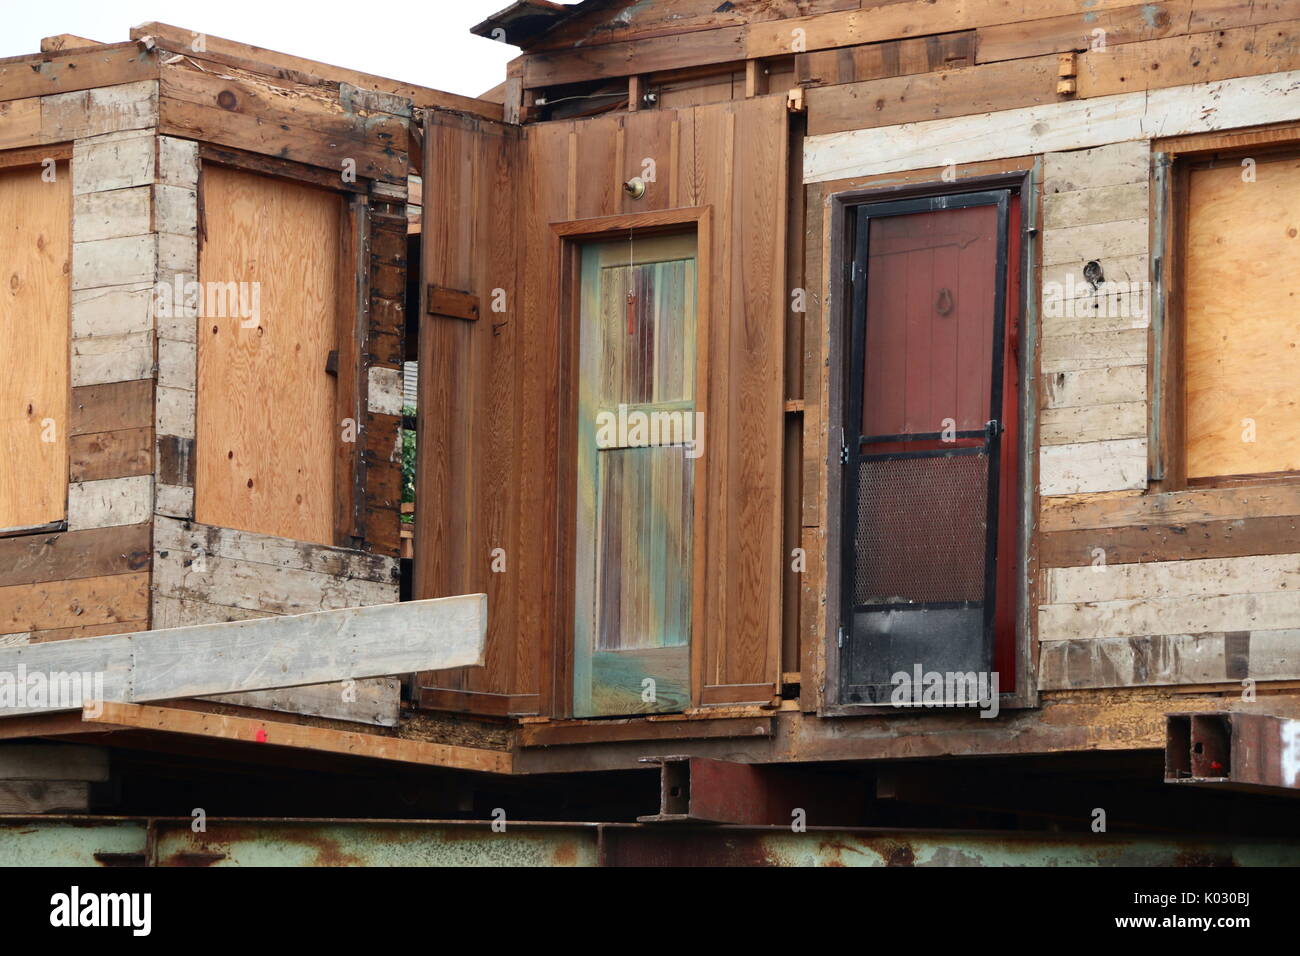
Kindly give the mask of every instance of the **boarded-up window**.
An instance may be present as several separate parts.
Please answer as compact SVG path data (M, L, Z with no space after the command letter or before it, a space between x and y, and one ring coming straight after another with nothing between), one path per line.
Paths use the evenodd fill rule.
M1201 165L1189 170L1184 294L1186 323L1185 338L1187 476L1193 478L1300 471L1300 156L1260 157L1245 167L1239 159Z
M201 252L200 273L205 302L199 325L196 473L196 521L316 543L333 543L333 457L344 426L335 421L335 379L326 372L329 352L336 347L336 294L338 279L341 199L329 191L218 167L207 167L203 179L206 238Z
M71 184L67 164L60 164L51 171L39 166L0 171L0 530L40 526L65 518L68 474L66 436L68 399L71 220Z

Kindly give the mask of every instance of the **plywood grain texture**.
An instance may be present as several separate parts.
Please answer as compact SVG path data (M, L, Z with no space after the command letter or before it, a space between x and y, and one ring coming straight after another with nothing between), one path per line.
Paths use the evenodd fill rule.
M1189 478L1292 471L1300 469L1300 334L1295 319L1300 283L1300 158L1258 159L1251 182L1238 160L1189 171L1185 297L1186 454Z
M0 379L0 511L0 529L42 525L65 518L68 452L70 288L72 199L68 163L53 167L54 181L49 182L44 166L0 170L0 328L0 356L6 368Z
M207 240L203 247L200 274L203 283L259 283L260 321L238 315L204 316L199 336L196 474L196 521L325 544L334 542L334 454L341 427L334 419L334 381L325 371L328 354L336 345L335 318L341 200L334 193L223 168L209 167L204 177ZM249 305L252 284L241 301Z

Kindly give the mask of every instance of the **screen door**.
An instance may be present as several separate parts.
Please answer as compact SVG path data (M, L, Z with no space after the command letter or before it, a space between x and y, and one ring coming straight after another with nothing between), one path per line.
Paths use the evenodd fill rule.
M1008 192L1000 191L867 205L857 209L852 280L853 310L844 444L842 625L839 637L841 702L869 704L890 703L895 673L989 673L993 667L997 567L1000 545L1015 545L999 535L999 485L1005 465L1001 452L1008 404L1004 402Z
M574 709L578 717L682 711L689 705L695 432L696 239L692 236L637 236L583 246L580 277Z

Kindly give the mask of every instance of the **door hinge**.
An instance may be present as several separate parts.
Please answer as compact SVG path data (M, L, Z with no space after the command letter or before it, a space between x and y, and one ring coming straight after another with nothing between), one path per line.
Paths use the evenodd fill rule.
M849 462L849 448L843 441L841 442L840 457L841 464L847 465Z
M837 649L842 649L844 645L845 633L845 628L841 625L838 630L837 635Z

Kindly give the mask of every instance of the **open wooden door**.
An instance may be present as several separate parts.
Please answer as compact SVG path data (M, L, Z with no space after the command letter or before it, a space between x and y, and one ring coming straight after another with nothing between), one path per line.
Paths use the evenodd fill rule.
M529 357L517 350L521 329L517 277L518 187L524 164L521 128L431 107L426 112L423 177L422 312L418 319L419 381L413 595L417 599L480 593L489 595L486 665L417 675L422 706L496 715L537 713L540 706L542 635L535 627L520 632L516 615L532 607L520 584L530 566L517 530L522 482L520 443L531 440L516 425L521 374Z
M866 205L858 209L853 277L854 307L844 448L843 629L840 638L840 700L845 704L891 703L897 674L989 674L1012 660L1006 646L1014 641L1016 367L1013 328L1008 322L1008 262L1015 198L1006 190ZM1002 674L1000 685L1014 687L1014 675Z

